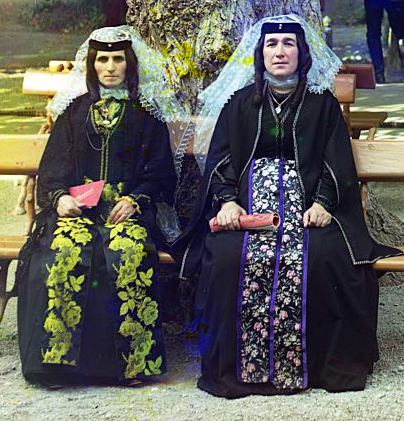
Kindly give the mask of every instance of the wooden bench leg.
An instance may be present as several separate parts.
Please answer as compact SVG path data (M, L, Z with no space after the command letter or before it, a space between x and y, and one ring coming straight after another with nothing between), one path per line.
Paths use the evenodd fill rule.
M7 291L7 284L6 286L7 280L8 268L11 260L7 260L1 259L0 262L0 323L1 323L8 300L13 296L16 295L15 286L12 291Z
M29 178L29 176L25 176L23 180L20 191L19 196L17 200L17 203L13 211L14 216L15 215L21 215L26 213L25 204L26 197L27 193L27 186Z
M366 138L367 141L372 141L374 140L377 129L376 127L373 127L368 130L367 140Z
M365 222L368 223L367 209L368 197L368 185L366 182L362 182L360 185L360 191L361 199L364 215Z
M360 137L361 131L360 129L352 128L352 138L355 139L359 139Z
M25 207L27 214L27 219L26 234L30 235L35 219L35 194L36 176L29 176L27 181L26 190Z

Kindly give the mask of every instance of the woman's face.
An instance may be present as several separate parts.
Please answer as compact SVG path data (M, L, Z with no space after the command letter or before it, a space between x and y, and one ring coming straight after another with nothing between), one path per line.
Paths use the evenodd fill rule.
M97 53L94 64L94 67L96 71L99 82L106 88L114 88L119 86L125 81L126 71L127 66L126 61L125 50L120 50L118 51L97 51Z
M266 70L272 75L280 79L285 79L297 71L298 63L298 50L296 34L292 33L272 33L270 34L265 34L263 51L264 63Z

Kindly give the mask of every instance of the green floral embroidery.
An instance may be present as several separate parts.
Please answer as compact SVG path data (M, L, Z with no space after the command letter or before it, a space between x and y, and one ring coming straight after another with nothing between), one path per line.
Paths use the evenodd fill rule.
M153 325L156 320L157 320L158 314L157 302L156 301L152 301L150 297L146 297L143 301L140 308L138 309L137 314L138 318L143 321L146 326L151 325Z
M125 378L133 378L142 372L146 375L154 375L161 374L162 357L160 355L155 361L146 359L155 343L152 330L155 326L158 316L158 303L147 296L147 287L152 286L153 268L149 268L146 272L138 270L143 259L146 255L143 242L147 239L147 232L145 228L135 224L131 220L115 225L105 225L111 228L110 235L111 241L108 247L114 251L120 251L121 255L119 268L115 268L118 274L116 281L118 296L122 303L119 310L120 316L125 317L119 328L119 332L122 336L130 338L130 355L122 355L127 365L124 374ZM139 321L134 320L131 314L136 314Z
M108 99L102 99L97 102L93 104L90 109L92 122L94 127L98 133L104 136L109 136L113 132L123 116L125 107L124 102Z
M118 184L114 184L108 183L105 184L101 195L101 201L108 203L112 210L113 207L121 196L124 189L124 182L119 182ZM104 220L108 219L105 216Z
M69 360L65 357L72 346L73 332L81 320L82 309L73 299L74 294L80 292L85 279L84 275L76 277L70 274L81 260L81 247L76 244L85 245L92 240L92 236L88 229L88 225L92 225L91 219L83 218L59 218L57 224L58 228L54 232L55 237L51 245L51 250L57 250L54 264L48 269L49 275L46 281L46 285L48 289L48 301L47 316L44 323L44 329L50 336L47 349L42 350L43 362L57 364L76 365L76 360Z
M102 194L101 199L107 202L115 202L115 199L119 198L120 195L116 188L111 184L108 183L104 185L104 186Z

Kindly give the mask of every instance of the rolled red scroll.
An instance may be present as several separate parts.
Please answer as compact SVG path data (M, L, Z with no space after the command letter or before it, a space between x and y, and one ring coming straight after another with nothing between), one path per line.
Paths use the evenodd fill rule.
M247 215L240 215L239 217L240 229L245 230L272 230L278 228L280 222L280 218L278 214L273 212L268 212L266 213L255 214ZM215 217L209 221L209 225L212 232L217 232L225 229L217 223L217 218Z

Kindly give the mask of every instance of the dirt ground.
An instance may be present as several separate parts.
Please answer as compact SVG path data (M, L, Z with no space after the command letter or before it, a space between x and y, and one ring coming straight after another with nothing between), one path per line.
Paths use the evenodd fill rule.
M248 421L267 419L275 421L291 420L296 421L400 421L404 420L404 308L402 304L404 285L381 287L379 327L379 336L381 357L368 381L366 389L360 392L328 393L323 390L310 390L290 397L264 397L254 396L230 401L213 397L197 389L196 382L199 372L199 363L195 343L178 332L178 326L166 325L165 334L169 365L168 372L159 383L129 388L117 387L71 387L53 390L27 384L21 375L17 343L16 314L16 298L10 301L0 331L0 420L5 421L47 421L53 419L64 421L104 420L123 421Z

